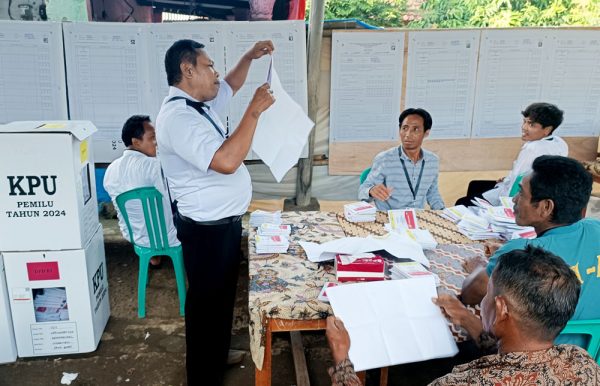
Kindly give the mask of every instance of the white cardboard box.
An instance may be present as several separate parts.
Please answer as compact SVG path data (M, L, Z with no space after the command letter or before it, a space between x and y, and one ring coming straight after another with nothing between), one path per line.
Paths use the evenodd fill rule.
M76 250L20 252L3 252L16 341L19 357L24 357L92 352L96 349L110 315L107 274L103 238L102 227L98 226L97 231L84 249ZM56 292L63 293L64 297L56 296Z
M90 136L97 130L90 121L63 121L47 122L25 121L0 125L0 251L16 251L82 249L94 233L99 224L95 186L94 162Z
M8 363L16 361L17 355L17 351L11 315L8 295L5 277L4 267L2 255L0 253L0 343L0 363Z

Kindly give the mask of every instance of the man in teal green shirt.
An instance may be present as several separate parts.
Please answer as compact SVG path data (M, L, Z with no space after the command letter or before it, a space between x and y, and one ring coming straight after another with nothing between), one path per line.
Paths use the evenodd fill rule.
M527 244L543 248L561 257L573 270L581 282L581 295L573 319L600 319L600 307L597 302L600 291L600 221L593 219L582 219L592 188L592 179L579 162L565 157L557 156L541 156L534 161L531 173L524 177L520 183L521 191L514 197L516 221L518 225L534 227L538 236L533 240L521 239L511 240L497 250L491 257L488 265L474 270L464 283L460 299L466 304L478 304L486 293L487 283L500 255L515 249L523 249ZM571 339L570 343L578 344Z

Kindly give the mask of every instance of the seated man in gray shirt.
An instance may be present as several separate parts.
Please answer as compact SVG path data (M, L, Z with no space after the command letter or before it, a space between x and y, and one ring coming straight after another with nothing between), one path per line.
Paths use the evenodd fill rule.
M433 153L422 148L422 142L429 134L432 124L431 115L425 110L418 108L409 108L402 112L399 119L400 125L399 130L401 145L379 153L374 159L371 171L359 188L359 200L370 200L374 199L377 209L382 210L410 208L424 208L426 199L431 209L437 210L444 209L445 205L440 195L438 188L439 158Z

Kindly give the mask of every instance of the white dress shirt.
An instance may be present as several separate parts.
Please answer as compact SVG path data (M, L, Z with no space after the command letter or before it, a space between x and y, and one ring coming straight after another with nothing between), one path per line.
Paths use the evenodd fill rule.
M139 151L126 149L121 157L111 163L107 169L104 179L104 186L111 198L118 214L120 228L123 235L129 242L129 232L116 203L116 197L122 193L137 188L151 186L155 187L163 196L163 205L169 246L180 245L173 222L169 197L161 173L160 164L157 158L147 156ZM149 247L150 245L141 204L138 200L133 200L126 203L127 212L134 236L134 241L137 245Z
M177 87L170 87L168 96L164 100L156 121L156 128L158 147L158 154L173 200L177 200L179 213L196 221L211 221L244 214L249 206L252 194L252 188L250 176L244 164L231 174L221 174L209 168L215 153L221 146L225 139L208 120L192 107L187 105L185 99L170 100L174 97L184 97L193 101L198 101ZM216 98L206 103L205 111L220 128L222 133L226 131L216 112L226 108L233 95L231 87L223 79Z
M483 197L493 205L500 205L499 197L504 196L508 196L514 183L518 177L531 171L533 162L536 158L542 155L549 155L568 156L568 145L563 139L555 135L551 135L535 141L528 141L524 143L516 160L514 161L512 170L504 180L496 185L495 188L483 193Z

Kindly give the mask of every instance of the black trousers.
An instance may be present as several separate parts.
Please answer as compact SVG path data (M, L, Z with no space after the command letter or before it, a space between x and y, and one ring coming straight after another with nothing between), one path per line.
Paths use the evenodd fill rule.
M177 235L182 245L184 260L188 281L188 288L185 307L186 357L187 383L190 386L202 385L217 386L222 384L230 344L233 313L241 252L240 248L242 227L240 220L226 224L214 225L200 225L183 221L176 216Z
M455 204L456 205L472 206L475 205L470 202L474 197L483 198L482 194L489 190L494 188L497 182L489 180L472 180L469 184L466 196L458 199Z

